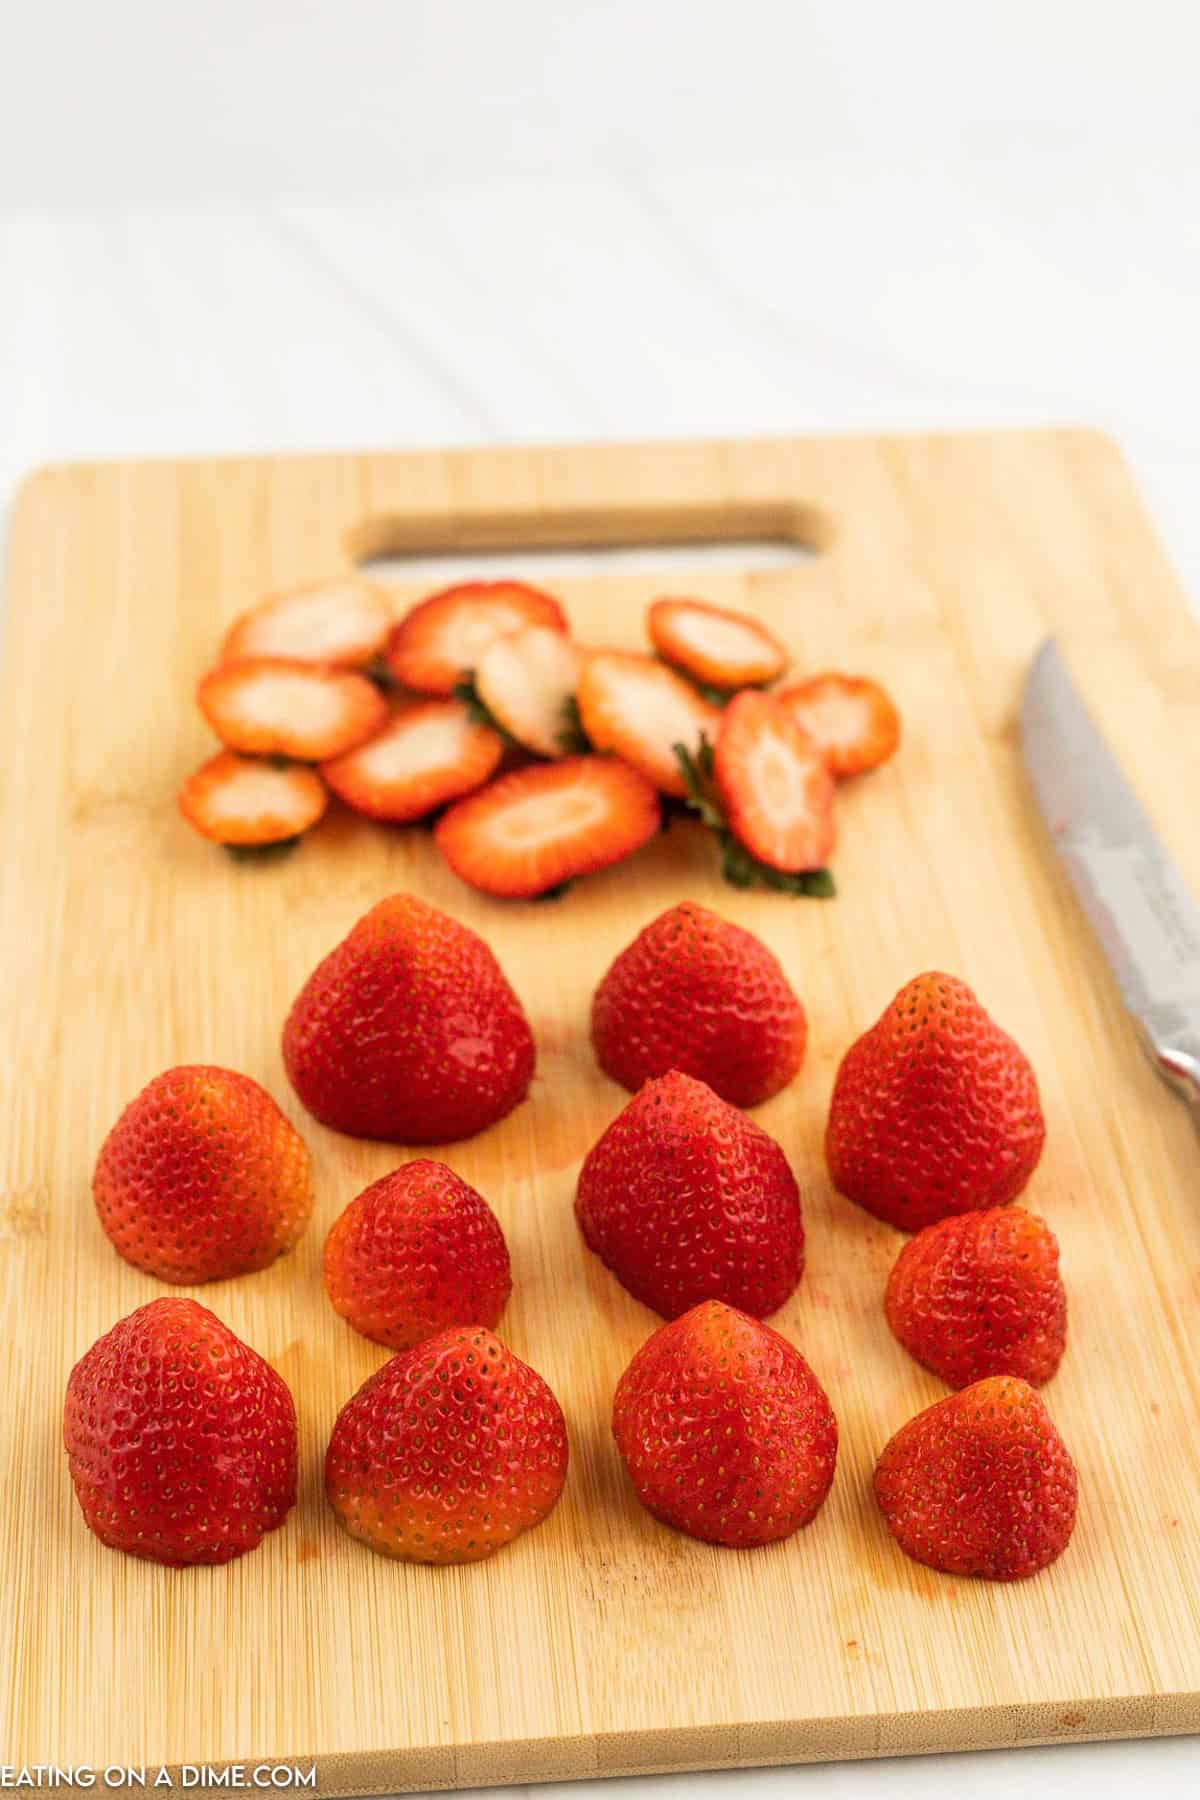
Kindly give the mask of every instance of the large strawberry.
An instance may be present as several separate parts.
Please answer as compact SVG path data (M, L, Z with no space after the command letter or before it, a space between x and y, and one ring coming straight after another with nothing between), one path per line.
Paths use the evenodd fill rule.
M693 901L684 901L660 915L618 956L598 986L593 1002L591 1025L593 1046L603 1070L633 1093L648 1079L675 1069L702 1080L726 1101L745 1108L767 1100L793 1079L803 1061L807 1032L805 1011L773 953L756 937Z
M165 1281L191 1285L262 1269L295 1244L309 1220L313 1202L310 1156L306 1146L272 1098L248 1076L216 1066L180 1066L153 1079L124 1110L102 1146L94 1172L93 1193L101 1225L118 1252L135 1266Z
M395 1356L369 1378L340 1411L324 1462L328 1502L348 1532L379 1553L420 1562L448 1564L478 1561L545 1519L559 1498L567 1473L568 1443L561 1407L545 1381L484 1328L457 1326Z
M97 1341L71 1371L66 1393L62 1435L76 1495L88 1526L107 1546L171 1566L224 1563L256 1547L266 1533L279 1526L296 1499L297 1422L291 1394L280 1376L206 1308L187 1298L166 1296L137 1309Z
M634 1297L671 1319L706 1299L718 1299L760 1318L780 1307L796 1287L804 1267L804 1232L797 1184L781 1148L769 1135L701 1082L676 1071L646 1083L595 1144L581 1166L575 1210L586 1241Z
M953 1215L927 1227L904 1245L893 1268L886 1291L885 1312L894 1335L916 1359L957 1389L990 1375L1016 1375L1037 1386L1050 1379L1059 1365L1066 1342L1067 1298L1059 1270L1059 1246L1046 1222L1016 1206Z
M879 1458L874 1479L875 1494L893 1536L908 1556L942 1572L1008 1581L1032 1575L1057 1560L1071 1537L1076 1515L1077 1477L1074 1464L1035 1389L1017 1377L1001 1376L984 1379L921 1412L896 1433Z
M707 1542L745 1548L783 1539L812 1520L829 1491L835 1471L838 1435L836 1418L821 1385L798 1350L771 1328L720 1302L709 1300L657 1330L636 1354L618 1383L613 1408L613 1432L641 1503L663 1522Z
M467 1138L501 1119L525 1097L535 1068L534 1042L526 1015L489 947L470 929L412 895L396 895L377 903L313 972L295 1000L283 1030L283 1053L288 1074L304 1106L326 1125L354 1136L420 1144Z
M964 982L948 975L928 972L907 983L874 1026L849 1048L836 1078L826 1136L829 1171L838 1190L888 1223L913 1232L947 1215L1008 1203L1024 1189L1040 1157L1045 1131L1036 1078L1022 1050L992 1020Z

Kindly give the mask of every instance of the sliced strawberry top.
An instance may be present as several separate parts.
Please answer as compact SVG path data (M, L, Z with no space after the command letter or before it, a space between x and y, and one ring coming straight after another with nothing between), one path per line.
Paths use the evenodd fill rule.
M546 626L530 626L494 639L482 652L474 672L475 690L483 705L513 739L537 755L555 759L571 752L578 734L572 715L581 659L579 648L560 631Z
M281 755L314 762L337 756L369 738L387 721L387 702L372 682L358 673L318 666L293 659L261 658L222 664L203 678L197 690L197 701L208 723L231 749L262 755Z
M321 771L332 790L352 809L378 820L398 823L414 820L482 785L495 772L503 753L503 742L496 732L473 721L461 700L426 700L400 707L383 730L365 744L321 766Z
M788 657L782 645L761 623L746 614L692 599L662 598L652 603L647 612L647 631L657 651L668 661L708 685L728 689L774 681L787 665Z
M715 747L714 768L716 785L731 831L750 853L768 866L785 872L820 868L828 860L835 843L832 776L817 748L774 697L749 690L737 695L723 713Z
M818 747L835 777L847 777L875 767L890 759L899 745L900 721L895 705L885 690L871 679L827 672L781 691L775 696Z
M181 813L201 835L223 844L249 846L284 842L302 834L322 816L327 804L326 786L312 769L299 765L278 768L269 763L223 750L196 770L183 785L177 798Z
M542 625L566 634L567 620L559 602L547 593L521 583L497 581L460 584L433 595L412 608L393 630L387 649L388 663L399 682L418 692L448 696L456 685L474 670L484 649L493 639L528 625Z
M673 747L678 743L695 753L703 736L715 739L721 715L685 678L652 657L624 651L597 651L587 657L578 680L578 706L584 730L594 748L615 753L664 793L683 798L687 788Z
M295 588L270 596L241 615L226 634L221 653L222 662L254 657L278 657L345 667L362 667L382 653L393 623L393 611L388 590L358 577L344 576Z

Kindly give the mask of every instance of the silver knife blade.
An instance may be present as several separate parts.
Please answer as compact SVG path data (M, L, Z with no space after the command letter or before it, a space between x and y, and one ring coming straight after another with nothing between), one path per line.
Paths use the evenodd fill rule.
M1036 799L1054 845L1157 1068L1200 1110L1200 908L1079 696L1054 639L1040 648L1025 683L1020 712L1021 747Z

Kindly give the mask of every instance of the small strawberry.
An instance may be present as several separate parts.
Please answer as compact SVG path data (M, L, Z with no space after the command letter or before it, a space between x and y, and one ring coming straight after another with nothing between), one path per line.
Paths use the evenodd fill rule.
M484 1328L459 1325L390 1358L343 1407L334 1426L324 1465L328 1501L348 1533L381 1554L426 1563L453 1564L479 1561L546 1519L560 1496L567 1474L568 1442L562 1411L547 1383Z
M395 895L376 904L312 973L293 1004L284 1027L283 1050L287 1073L304 1106L322 1123L353 1136L412 1143L439 1143L472 1136L505 1116L525 1097L534 1071L534 1043L526 1015L487 944L469 928L413 896Z
M682 902L660 915L617 957L597 988L592 1005L591 1034L598 1061L607 1074L634 1093L648 1079L675 1069L703 1081L723 1099L740 1107L755 1106L784 1088L800 1070L808 1034L804 1009L774 955L756 937L693 901Z
M720 714L688 681L664 664L648 656L616 650L593 652L585 658L578 680L578 708L584 732L596 750L612 752L633 767L662 792L682 798L687 790L675 748L678 743L694 754L705 736L714 738Z
M620 1379L614 1399L613 1432L640 1502L659 1520L705 1542L746 1549L785 1538L812 1521L828 1494L835 1472L838 1438L837 1420L822 1387L801 1354L775 1330L721 1302L710 1299L657 1330L638 1351Z
M344 1210L329 1232L324 1251L324 1282L333 1308L364 1336L395 1349L405 1349L453 1325L496 1326L511 1292L510 1260L502 1229L483 1197L444 1164L422 1158L402 1166L364 1189Z
M1024 1189L1040 1157L1045 1131L1035 1074L1017 1044L993 1022L965 982L933 972L914 978L901 990L875 1025L851 1046L840 1067L834 1087L826 1135L826 1158L837 1190L889 1223L912 1232L949 1215L1007 1204Z
M188 1298L168 1297L149 1302L119 1322L90 1348L72 1371L67 1385L62 1436L76 1495L88 1527L107 1546L172 1567L224 1563L251 1550L283 1522L297 1495L297 1436L294 1400L280 1376L206 1308Z
M921 1412L900 1429L881 1453L874 1476L875 1495L893 1536L907 1555L941 1572L1007 1581L1025 1578L1051 1565L1066 1548L1075 1524L1078 1478L1073 1461L1036 1391L1019 1377L997 1376L982 1380Z
M774 681L787 666L788 656L780 642L758 621L742 612L721 608L695 599L663 598L652 603L647 614L648 634L658 654L699 682L722 691Z
M253 658L282 658L348 668L368 667L382 652L393 624L392 606L387 590L360 577L340 576L274 594L239 616L229 630L221 647L221 662Z
M393 674L402 685L418 692L447 696L475 669L486 646L496 638L530 625L546 626L565 635L568 623L559 602L547 593L516 581L462 583L433 595L410 609L391 633L386 655Z
M482 785L495 771L503 753L503 743L496 733L472 720L460 699L421 701L400 706L380 732L364 744L321 766L321 772L331 789L353 810L375 819L398 824L414 820Z
M565 883L625 859L655 835L661 823L659 802L653 787L633 769L613 758L587 755L516 769L449 808L435 827L436 842L448 864L463 881L485 893L508 898L532 898L561 887Z
M579 648L559 630L533 625L494 639L483 649L474 672L474 692L488 713L515 742L538 756L554 759L586 748L577 719L575 698L581 659Z
M164 1282L195 1284L263 1269L296 1243L307 1223L314 1203L309 1150L271 1097L250 1077L221 1067L178 1066L154 1078L123 1111L101 1148L93 1178L93 1194L101 1226L121 1257Z
M778 692L776 698L817 747L835 778L845 778L877 767L889 759L897 749L900 736L900 718L890 696L879 684L869 679L828 672Z
M615 1119L585 1158L578 1181L576 1214L586 1242L634 1297L670 1319L707 1299L719 1299L759 1318L778 1309L795 1289L804 1267L804 1232L797 1184L781 1148L772 1138L703 1083L677 1071L648 1082Z
M387 703L377 687L362 674L281 658L259 658L221 664L206 675L197 688L197 702L208 723L229 748L249 754L282 756L315 763L341 755L378 732L388 719Z
M775 697L747 689L735 696L722 715L714 752L714 780L725 817L735 838L759 862L782 872L819 870L828 860L836 843L832 778L820 753Z
M324 783L315 771L297 763L278 768L270 762L225 750L210 758L187 779L177 795L180 812L198 833L213 841L238 848L286 843L299 837L322 817L329 797Z

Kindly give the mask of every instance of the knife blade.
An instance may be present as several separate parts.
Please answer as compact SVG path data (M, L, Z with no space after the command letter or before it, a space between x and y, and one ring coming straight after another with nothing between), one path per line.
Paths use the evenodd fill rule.
M1042 644L1027 676L1020 708L1020 742L1035 798L1052 840L1156 1069L1200 1111L1200 908L1078 693L1054 639Z

